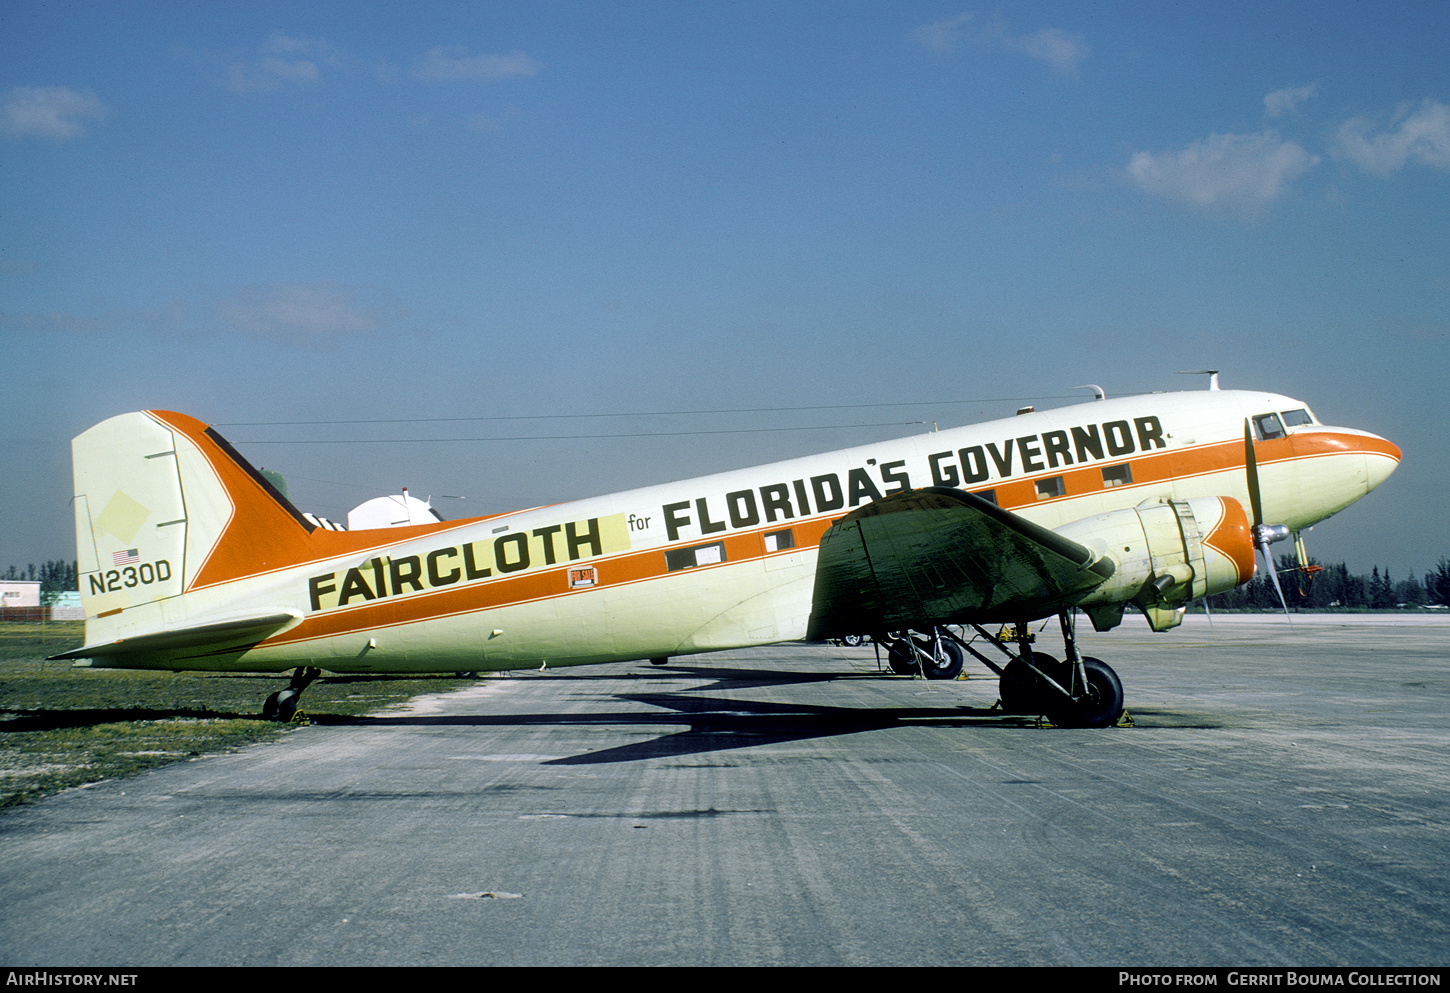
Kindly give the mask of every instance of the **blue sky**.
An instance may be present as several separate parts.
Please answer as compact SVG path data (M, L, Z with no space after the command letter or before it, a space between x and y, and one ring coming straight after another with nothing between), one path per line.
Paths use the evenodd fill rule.
M1175 370L1221 368L1224 386L1276 390L1307 401L1324 420L1385 434L1405 450L1405 463L1382 489L1308 536L1314 555L1402 578L1450 555L1444 434L1450 322L1450 6L1441 4L881 3L53 4L12 0L0 9L0 373L8 417L0 439L0 566L73 556L68 439L103 418L141 408L177 409L217 425L253 462L284 472L300 507L330 516L406 484L454 517L562 500L917 432L924 420L953 425L1071 401L1089 381L1118 394L1203 387Z

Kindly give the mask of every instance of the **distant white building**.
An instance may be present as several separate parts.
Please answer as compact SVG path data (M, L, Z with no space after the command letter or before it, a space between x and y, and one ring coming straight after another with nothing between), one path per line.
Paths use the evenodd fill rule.
M6 608L19 607L40 607L40 591L41 583L37 581L0 580L0 605Z

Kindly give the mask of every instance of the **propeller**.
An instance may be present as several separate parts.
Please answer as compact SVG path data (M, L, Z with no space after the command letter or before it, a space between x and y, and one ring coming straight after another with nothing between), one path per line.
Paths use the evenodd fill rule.
M1252 528L1252 538L1255 548L1262 554L1265 566L1285 613L1286 617L1290 617L1287 605L1269 549L1269 544L1289 538L1291 532L1287 525L1264 525L1260 488L1253 435L1250 420L1245 418L1245 467L1253 521Z

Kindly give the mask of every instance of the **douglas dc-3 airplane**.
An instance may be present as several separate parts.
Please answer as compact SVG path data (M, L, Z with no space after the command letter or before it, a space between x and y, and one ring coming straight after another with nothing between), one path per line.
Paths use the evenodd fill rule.
M302 690L320 674L499 670L651 659L788 641L867 635L886 647L893 670L943 678L957 675L967 650L999 675L1003 708L1074 726L1108 726L1123 713L1123 690L1110 666L1077 653L1073 624L1080 608L1100 632L1118 625L1128 604L1140 609L1155 632L1177 626L1189 602L1248 582L1258 549L1273 576L1268 544L1341 511L1387 479L1401 457L1395 444L1363 431L1322 425L1302 401L1271 393L1218 390L1215 376L1209 390L1097 401L584 500L487 517L362 531L331 530L298 510L214 430L186 415L158 410L123 414L91 428L73 441L76 526L87 644L57 657L112 668L294 672L290 685L267 699L264 716L289 720ZM1033 652L1026 623L1060 617L1066 659ZM1001 667L950 629L973 625L1006 660ZM1015 625L1016 636L992 639L983 624Z

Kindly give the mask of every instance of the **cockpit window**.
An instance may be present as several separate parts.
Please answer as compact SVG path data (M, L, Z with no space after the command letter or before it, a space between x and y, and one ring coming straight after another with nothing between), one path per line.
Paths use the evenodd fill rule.
M1300 409L1282 412L1282 419L1285 427L1296 427L1312 423L1312 418L1307 409L1301 407Z
M1260 440L1266 440L1285 437L1286 433L1279 418L1278 414L1274 413L1253 416L1253 423Z

